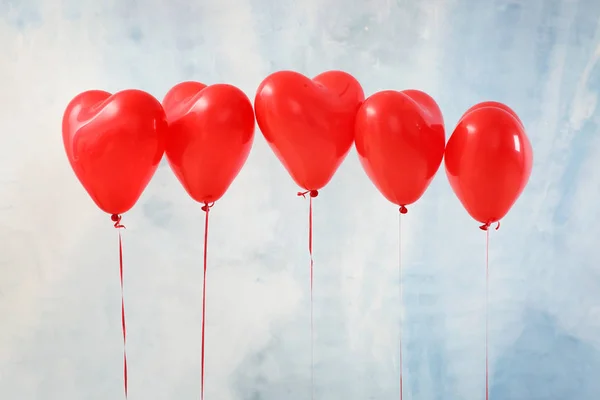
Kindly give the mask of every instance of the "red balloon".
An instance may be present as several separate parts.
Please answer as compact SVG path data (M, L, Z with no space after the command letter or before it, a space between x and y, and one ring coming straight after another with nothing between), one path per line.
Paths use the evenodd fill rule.
M502 219L508 212L522 192L528 181L531 173L533 158L531 145L521 122L511 112L496 106L483 106L470 112L463 117L449 139L445 154L445 164L447 176L454 191L469 214L476 220L484 224L481 228L486 230L489 225Z
M132 208L153 176L163 155L167 124L163 109L158 101L149 94L138 90L125 90L112 95L106 91L92 90L81 93L70 102L64 113L62 123L63 143L71 166L77 177L98 207L109 214L121 214Z
M424 193L441 165L445 146L445 132L442 114L435 101L425 93L414 89L401 92L389 90L375 93L365 101L358 112L356 120L356 147L361 164L368 176L382 194L391 202L400 206L402 213L406 212L405 206L416 202Z
M239 173L248 158L253 143L255 122L254 114L250 100L240 89L228 84L218 84L207 86L198 82L183 82L172 88L165 96L163 104L169 124L169 132L166 145L166 157L173 171L189 195L195 200L201 203L211 203L221 198Z
M354 140L354 123L357 110L364 99L364 92L358 81L350 75L341 71L330 71L320 74L312 80L298 73L290 71L280 71L268 76L258 88L255 99L255 110L258 125L273 151L298 185L307 190L319 190L327 184L346 156Z

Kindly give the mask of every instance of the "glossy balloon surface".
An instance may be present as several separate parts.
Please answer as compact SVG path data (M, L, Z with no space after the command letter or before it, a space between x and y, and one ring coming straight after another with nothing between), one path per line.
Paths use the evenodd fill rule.
M249 155L253 143L255 122L252 106L246 95L239 89L231 85L219 84L207 86L198 82L184 82L172 88L164 98L163 104L169 123L169 132L166 145L166 156L173 171L189 195L195 200L202 203L214 202L222 197L240 171Z
M520 121L508 111L496 106L483 106L466 114L459 123L448 141L445 156L446 172L451 186L468 213L477 221L488 224L498 221L506 215L524 189L531 174L533 159L531 144Z
M393 203L404 206L414 203L423 195L439 168L444 154L445 136L443 118L439 108L433 99L424 92L411 90L402 92L394 91L382 91L370 96L363 104L358 113L356 121L356 147L362 166L371 180L382 194Z
M311 79L293 71L280 71L270 75L260 84L255 97L255 111L258 124L270 146L296 183L305 190L319 190L328 183L348 153L354 140L354 123L357 110L364 99L364 93L358 81L350 75L341 71L328 71Z
M98 207L109 214L121 214L132 208L153 176L163 155L167 128L166 118L160 103L149 94L138 90L125 90L112 95L106 91L93 90L81 93L70 102L64 113L62 125L63 141L69 162L77 177Z

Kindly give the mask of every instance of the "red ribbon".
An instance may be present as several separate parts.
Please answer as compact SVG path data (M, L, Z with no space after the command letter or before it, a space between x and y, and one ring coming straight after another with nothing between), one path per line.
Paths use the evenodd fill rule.
M206 304L207 260L208 239L209 217L210 210L214 204L214 203L204 203L201 209L205 212L205 226L204 241L203 264L203 280L202 311L201 340L201 400L204 400L205 386L205 337L206 315Z
M485 389L486 395L485 399L489 400L489 329L489 229L492 223L493 222L488 222L478 227L482 230L486 232L486 258L485 262L486 276L485 313ZM500 221L496 221L497 223L495 230L498 230L500 227Z
M309 212L308 221L309 225L308 230L308 247L310 258L310 325L311 359L311 399L314 399L314 316L313 309L314 311L313 292L313 272L314 268L313 249L313 198L317 197L319 193L317 190L309 190L311 191L299 192L296 194L305 198L308 193L309 197Z
M489 400L489 230L486 229L486 261L485 259L486 267L486 272L485 270L486 278L485 311L485 399ZM496 230L499 228L500 225L499 221Z
M398 262L399 284L400 314L399 329L399 396L400 400L404 399L403 398L403 354L402 347L403 325L402 311L403 307L402 273L402 250L401 246L402 240L402 215L407 214L408 210L404 205L399 208L398 240L399 249L398 252Z
M119 270L120 278L121 300L121 320L122 324L123 346L123 372L124 390L125 398L128 398L128 371L127 364L126 341L126 322L124 302L124 289L123 266L122 236L120 230L125 228L125 226L121 224L122 215L113 214L110 219L114 222L114 226L118 231L119 255Z

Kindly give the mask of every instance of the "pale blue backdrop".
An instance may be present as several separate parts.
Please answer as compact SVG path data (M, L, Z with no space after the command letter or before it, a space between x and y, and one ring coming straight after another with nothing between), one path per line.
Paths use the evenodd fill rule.
M93 400L122 399L119 295L116 233L106 215L96 209L70 170L61 145L60 120L65 106L76 93L93 87L113 91L131 87L142 88L161 98L174 83L189 79L236 84L252 97L262 78L277 69L294 69L312 76L328 69L343 69L357 76L368 95L378 90L416 88L429 92L443 109L449 135L462 112L480 100L498 100L516 109L524 122L534 147L535 165L529 186L499 230L491 233L490 336L491 400L597 400L600 396L600 210L600 109L597 105L600 85L600 2L593 0L194 0L54 0L0 0L0 398L8 400ZM309 400L308 266L306 224L307 202L295 196L297 189L258 133L250 159L229 193L213 208L208 296L207 400ZM398 212L370 185L353 152L315 203L316 400L398 399ZM475 400L484 399L484 236L454 197L442 169L428 192L403 220L405 355L405 400ZM184 192L165 163L158 172L137 206L125 216L126 297L129 323L130 400L198 399L203 212Z

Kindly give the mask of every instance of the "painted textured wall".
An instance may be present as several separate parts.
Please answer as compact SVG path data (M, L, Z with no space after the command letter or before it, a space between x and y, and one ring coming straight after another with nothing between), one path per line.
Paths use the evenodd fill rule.
M600 253L597 243L600 223L600 109L597 104L600 81L600 2L589 0L423 0L277 0L167 1L1 0L0 5L0 140L0 398L9 400L122 399L118 269L116 234L107 216L97 210L71 172L63 152L60 131L61 111L76 93L93 87L113 91L136 86L161 98L172 85L186 79L236 84L252 97L261 79L276 69L293 69L311 75L336 67L355 74L369 94L382 89L422 88L438 100L450 131L463 111L480 100L499 100L515 108L526 125L534 148L536 162L529 186L498 232L491 232L490 342L491 400L597 400L600 396ZM297 189L259 135L246 167L223 200L213 209L211 226L207 350L207 399L288 400L309 399L308 260L306 249L306 202L296 197ZM366 178L353 151L315 204L316 399L397 399L398 337L397 208L387 203ZM456 200L442 172L403 223L403 251L405 274L405 399L482 399L484 391L484 236ZM163 164L137 206L125 218L126 297L129 323L130 399L198 399L203 214Z

